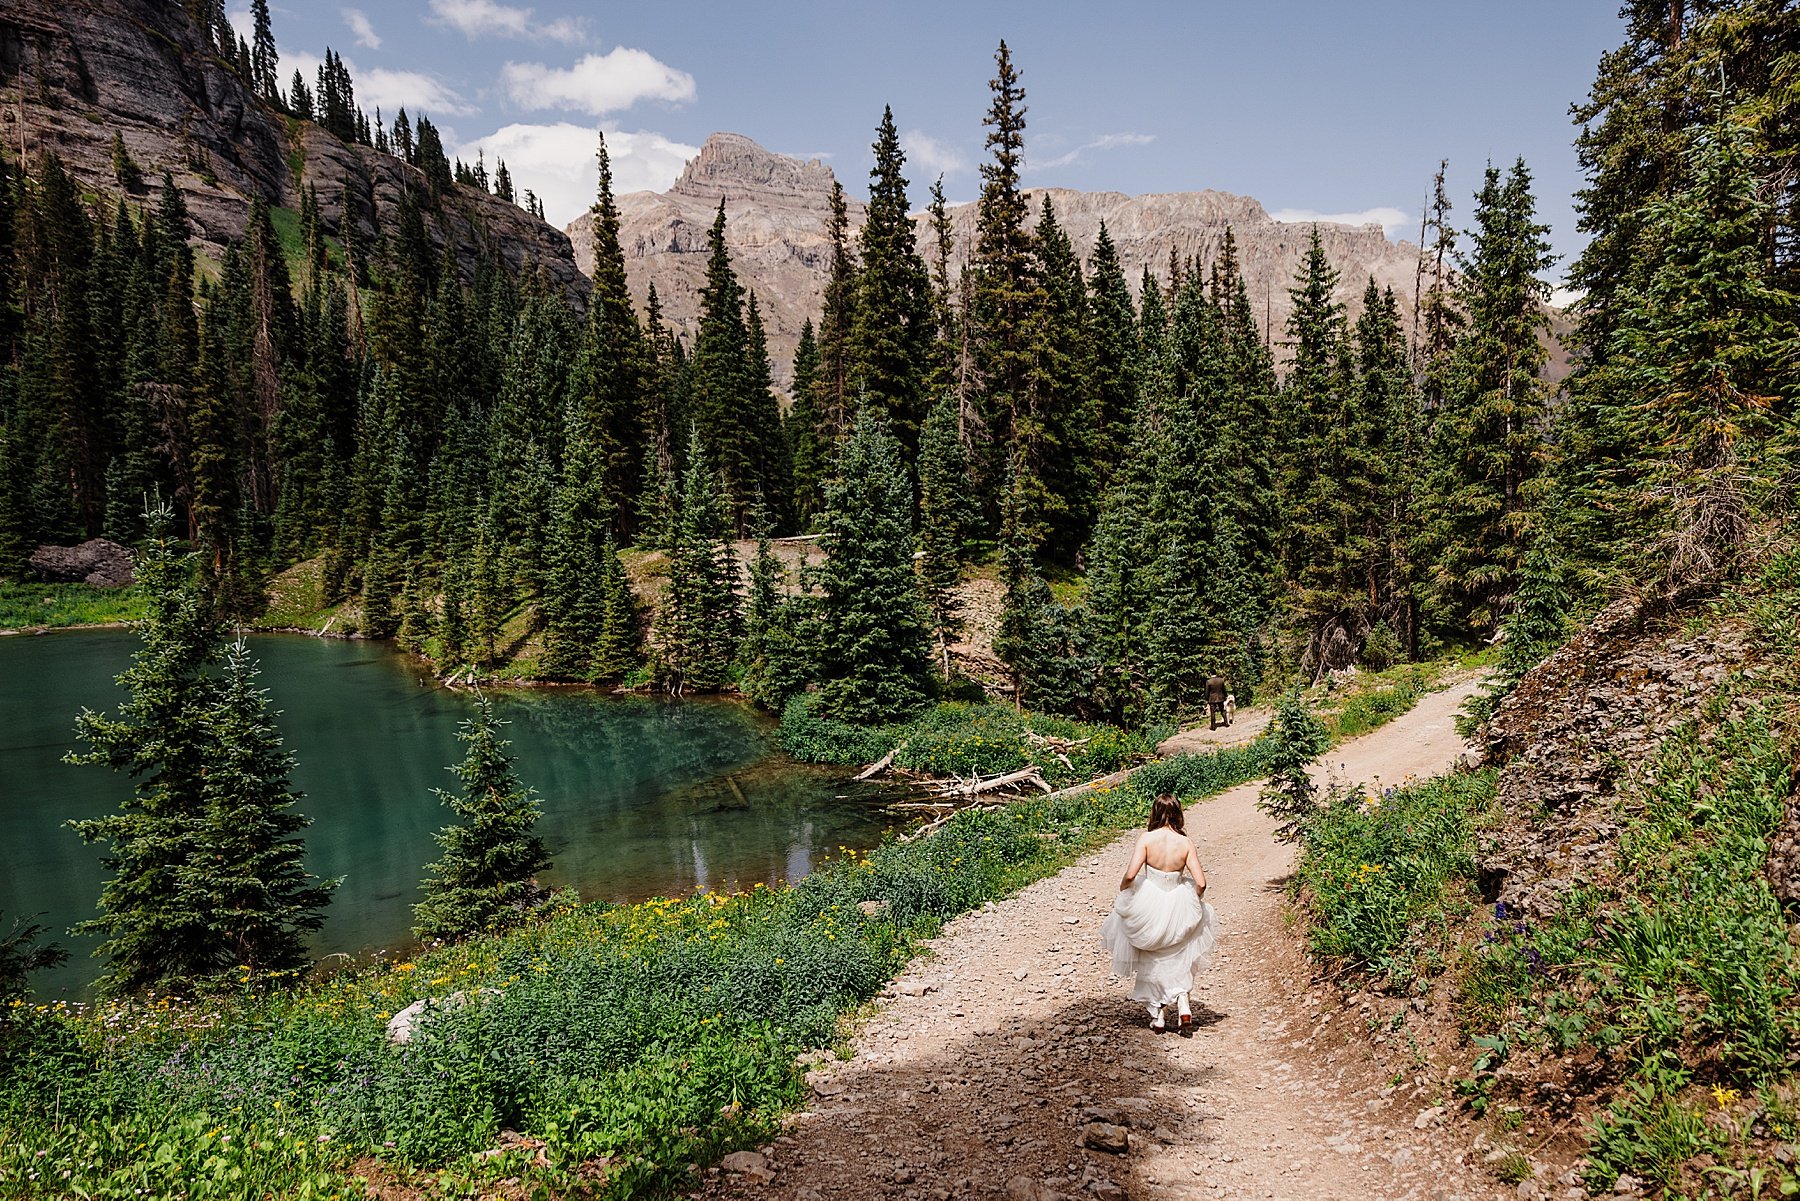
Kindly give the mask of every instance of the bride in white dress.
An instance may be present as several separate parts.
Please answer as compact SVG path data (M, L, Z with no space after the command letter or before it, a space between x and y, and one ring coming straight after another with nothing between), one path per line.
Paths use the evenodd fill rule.
M1203 899L1207 884L1193 845L1185 833L1182 806L1172 795L1164 793L1154 800L1146 832L1140 836L1113 907L1101 930L1102 943L1111 954L1114 973L1120 977L1137 976L1130 997L1147 1005L1152 1030L1165 1030L1165 1006L1175 1005L1181 1027L1192 1023L1189 995L1195 971L1207 963L1218 937L1218 920L1211 905Z

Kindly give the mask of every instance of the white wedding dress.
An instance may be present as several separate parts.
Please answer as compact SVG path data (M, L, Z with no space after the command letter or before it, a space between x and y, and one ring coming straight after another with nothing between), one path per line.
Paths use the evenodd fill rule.
M1129 888L1120 890L1101 930L1101 943L1111 953L1113 972L1121 978L1137 976L1130 997L1149 1006L1175 1005L1179 996L1190 991L1195 971L1208 963L1217 940L1219 923L1212 906L1197 897L1192 880L1181 872L1166 872L1145 864Z

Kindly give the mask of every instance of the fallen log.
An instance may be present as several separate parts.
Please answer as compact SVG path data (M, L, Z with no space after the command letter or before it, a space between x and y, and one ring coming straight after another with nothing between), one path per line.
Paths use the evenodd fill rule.
M958 780L945 782L936 786L945 795L975 797L1000 789L1024 783L1032 784L1046 794L1054 791L1041 774L1041 768L1036 765L1030 765L1022 769L986 779L974 778L967 781Z
M858 782L866 781L891 767L897 755L906 748L907 743L902 743L872 764L868 766L853 779Z

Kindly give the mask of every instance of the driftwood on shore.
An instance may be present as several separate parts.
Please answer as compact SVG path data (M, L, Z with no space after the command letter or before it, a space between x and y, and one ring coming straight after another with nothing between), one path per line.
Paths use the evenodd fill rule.
M966 797L973 797L1023 784L1033 785L1046 794L1053 790L1042 775L1042 770L1038 765L1032 764L1021 769L989 778L973 777L967 780L956 779L938 782L930 785L942 795Z
M897 755L906 748L907 743L901 743L875 762L871 764L853 778L857 782L867 781L891 767Z

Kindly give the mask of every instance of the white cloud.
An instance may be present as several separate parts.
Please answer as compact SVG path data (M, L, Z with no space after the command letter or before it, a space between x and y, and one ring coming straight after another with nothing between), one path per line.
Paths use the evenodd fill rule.
M475 110L450 86L423 72L376 68L360 71L351 66L358 105L372 113L379 106L385 120L391 121L393 115L403 106L408 108L415 119L421 112L435 117L472 114Z
M695 80L690 74L667 66L645 51L620 46L604 54L590 53L566 70L542 64L507 62L502 69L500 80L513 101L528 109L567 109L599 116L628 109L642 100L689 101L696 96Z
M251 11L248 7L227 10L227 19L236 33L248 44L253 42L254 21Z
M533 8L507 5L491 0L430 0L435 22L460 32L470 39L492 36L552 40L575 44L585 40L585 28L581 19L566 17L544 22L537 22Z
M901 145L909 162L916 164L932 176L957 174L969 170L969 162L963 153L953 146L932 137L920 130L910 130L901 134Z
M358 45L374 50L379 50L382 44L382 39L375 31L367 15L357 8L342 8L342 16L346 24L351 30Z
M438 120L445 116L467 115L476 111L456 90L427 73L383 68L360 68L346 57L344 63L352 78L357 106L367 112L372 122L378 107L384 122L390 124L400 108L404 106L415 121L422 113ZM278 72L282 89L286 90L296 69L300 71L309 88L314 87L323 59L305 51L296 52L282 48Z
M1585 297L1585 290L1563 286L1557 286L1552 289L1550 296L1550 304L1561 310L1567 310Z
M1053 168L1071 165L1081 160L1091 152L1101 152L1123 147L1147 145L1155 140L1154 135L1129 132L1103 135L1068 152L1055 158L1031 165L1040 168Z
M484 151L490 173L498 159L504 159L520 196L529 187L543 200L546 218L558 227L565 226L592 205L597 187L597 131L591 126L563 122L554 124L510 124L488 135L461 144L451 152L472 163L478 149ZM699 153L699 148L670 140L657 132L608 130L606 136L615 195L642 190L666 190L677 178L688 161Z
M1381 226L1385 236L1392 238L1415 225L1413 217L1403 210L1389 206L1379 206L1355 212L1327 213L1309 209L1284 208L1270 214L1273 220L1289 223L1316 223L1358 226L1372 224Z

